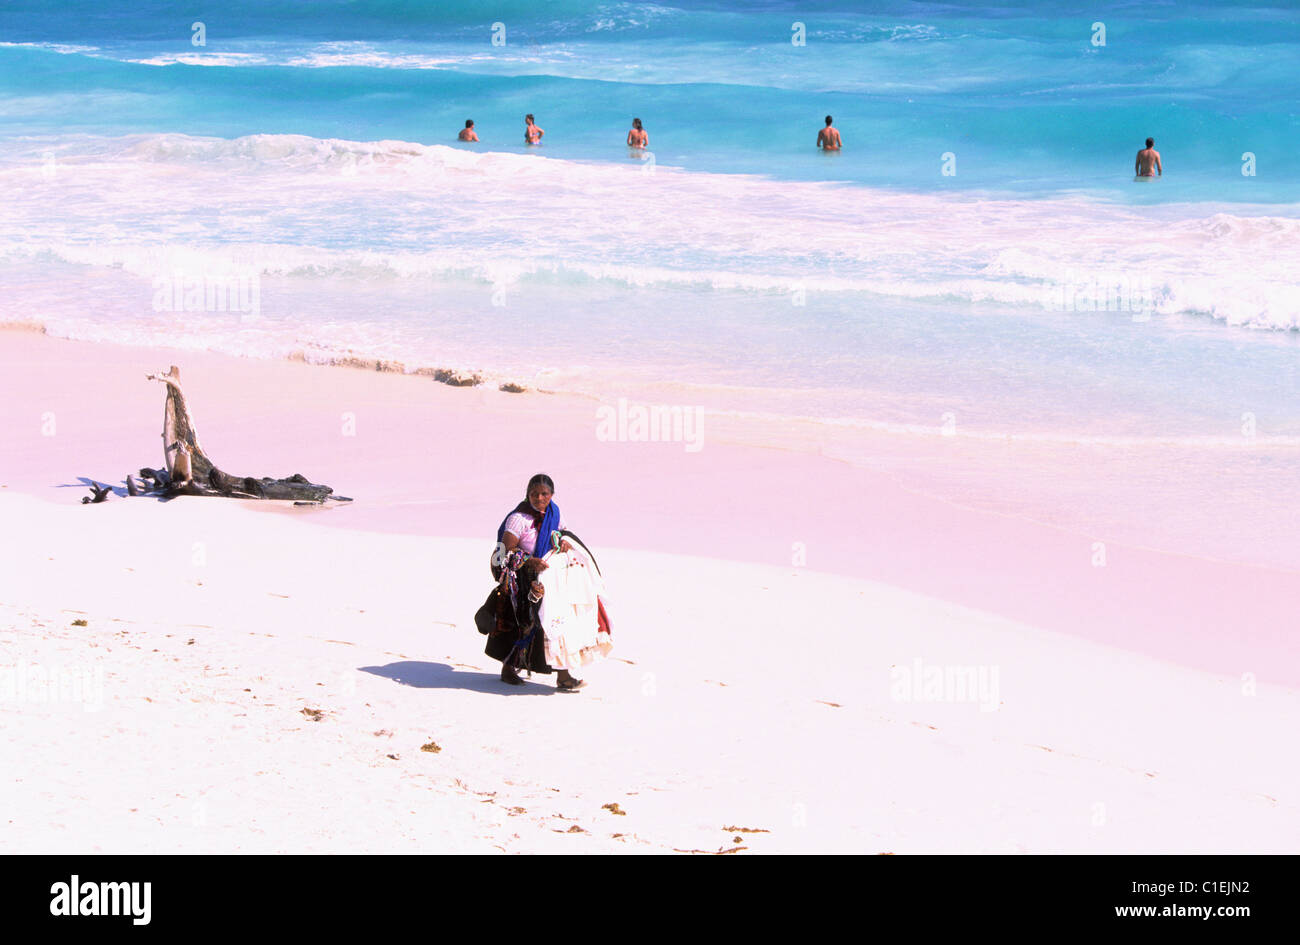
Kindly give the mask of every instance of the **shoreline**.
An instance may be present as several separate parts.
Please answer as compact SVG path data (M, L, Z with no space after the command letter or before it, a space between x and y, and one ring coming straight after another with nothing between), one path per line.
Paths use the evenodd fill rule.
M757 447L723 430L692 454L681 443L601 442L593 403L565 396L452 387L423 377L372 371L329 371L307 364L53 339L35 332L0 332L0 357L11 381L0 415L16 433L2 485L52 502L78 501L85 490L78 475L123 489L121 476L160 462L162 389L142 375L178 362L200 437L214 462L236 475L285 476L299 472L355 501L322 509L255 509L344 529L445 537L482 536L486 561L492 530L532 472L550 472L571 525L591 547L635 549L860 577L1023 622L1220 674L1256 673L1261 680L1300 685L1300 664L1280 621L1300 597L1300 573L1155 551L1106 540L1098 567L1096 537L998 513L966 508L911 491L890 476L799 450ZM57 421L57 435L41 435L41 417L47 413ZM654 513L628 518L628 499ZM51 388L49 377L69 379Z

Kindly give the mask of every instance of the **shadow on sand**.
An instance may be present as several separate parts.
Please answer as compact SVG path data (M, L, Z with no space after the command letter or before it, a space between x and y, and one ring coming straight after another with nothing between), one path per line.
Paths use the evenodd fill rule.
M497 695L550 695L555 693L554 685L544 682L550 678L543 675L535 676L523 686L513 686L502 682L497 673L472 672L459 670L447 664L418 661L402 661L379 666L359 667L361 671L392 680L406 686L435 689L458 689L481 692Z
M143 485L138 496L131 497L125 485L125 480L120 480L121 484L110 486L107 480L96 480L81 476L77 476L78 482L74 483L59 483L56 488L65 489L83 489L91 491L95 488L109 487L112 497L129 498L148 498L160 502L168 502L172 497L167 495L143 491Z

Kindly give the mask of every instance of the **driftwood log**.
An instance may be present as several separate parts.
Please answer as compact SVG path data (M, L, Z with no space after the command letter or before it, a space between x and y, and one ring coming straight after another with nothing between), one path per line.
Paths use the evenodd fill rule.
M346 502L352 499L333 495L332 487L313 483L299 473L283 479L240 477L226 473L214 465L201 447L181 386L179 368L173 364L167 373L145 375L148 379L163 382L167 388L163 433L165 468L140 468L139 473L144 487L139 489L130 474L126 478L128 495L160 495L170 497L179 495L216 496L251 499L292 500L300 504L323 504L328 498Z

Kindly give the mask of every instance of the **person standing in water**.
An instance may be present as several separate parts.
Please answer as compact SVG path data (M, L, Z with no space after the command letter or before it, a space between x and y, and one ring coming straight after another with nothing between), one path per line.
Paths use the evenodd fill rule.
M460 132L458 136L460 141L473 142L478 142L479 140L475 130L473 120L466 120L465 126Z
M629 148L643 150L648 147L648 134L643 128L642 122L640 118L634 118L632 122L633 127L629 132L627 138L627 144Z
M1137 153L1135 164L1135 174L1137 178L1151 178L1157 176L1162 176L1162 169L1160 153L1153 148L1154 138L1148 137L1145 142L1146 147ZM1156 173L1153 174L1153 167Z
M828 114L825 118L825 127L819 131L817 138L817 147L824 151L837 151L841 149L842 143L839 131L832 127L832 116Z
M527 145L534 145L539 144L541 139L545 132L535 122L534 115L530 113L526 115L526 119L525 140Z

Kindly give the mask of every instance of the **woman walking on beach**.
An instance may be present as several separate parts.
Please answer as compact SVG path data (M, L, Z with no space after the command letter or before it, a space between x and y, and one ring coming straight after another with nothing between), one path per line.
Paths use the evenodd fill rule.
M545 133L543 129L536 125L534 115L530 113L526 115L526 119L525 140L527 145L536 145L540 143L540 139Z
M501 680L510 684L522 686L515 663L520 662L526 668L544 672L551 671L544 658L538 660L537 655L545 652L545 637L537 623L537 612L545 589L537 579L548 566L541 559L553 546L566 553L572 548L566 539L553 540L565 527L558 504L553 501L554 483L548 475L536 474L528 481L525 498L504 519L498 529L496 550L493 557L493 573L501 582L501 593L511 599L511 611L507 611L508 622L529 623L528 627L519 627L509 639L498 633L489 638L486 653L503 662ZM572 676L566 668L559 668L556 688L567 691L581 687L584 682ZM528 581L528 601L534 607L520 606L520 574ZM513 658L521 647L529 648L522 661Z

